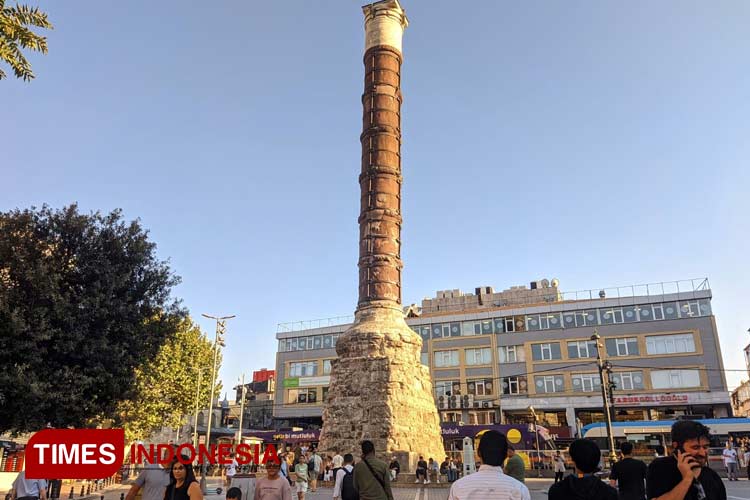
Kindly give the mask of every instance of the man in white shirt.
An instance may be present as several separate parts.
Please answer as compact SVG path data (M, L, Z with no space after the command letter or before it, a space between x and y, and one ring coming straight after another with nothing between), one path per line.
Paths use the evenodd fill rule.
M503 473L501 466L507 456L507 440L505 435L497 431L487 431L481 437L478 449L478 454L482 464L477 472L461 478L452 484L449 495L448 500L531 500L528 488L521 482Z
M343 466L337 471L335 479L335 483L333 493L333 500L342 500L342 489L344 477L348 474L353 474L353 463L354 459L352 454L345 454L342 458L343 462Z
M14 500L47 500L46 492L47 484L45 480L40 479L34 480L26 479L25 470L22 470L18 475L12 484L11 489L11 498Z
M731 442L727 442L725 448L722 453L723 461L728 473L728 481L733 481L731 480L738 481L738 458L736 450L732 446Z
M334 469L338 469L342 467L343 465L344 460L343 458L337 450L334 456L333 455L332 464Z

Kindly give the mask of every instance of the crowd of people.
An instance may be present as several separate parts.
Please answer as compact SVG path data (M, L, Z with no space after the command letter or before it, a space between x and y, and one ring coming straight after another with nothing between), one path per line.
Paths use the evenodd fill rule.
M564 457L558 450L553 458L555 480L548 492L549 500L727 500L726 488L720 477L709 465L710 430L699 421L676 421L671 428L671 453L656 458L648 465L633 457L633 444L626 441L620 445L621 458L611 468L608 484L599 477L602 453L595 441L583 439L574 440L567 451L573 464L574 473L565 476L566 464ZM304 500L308 491L317 492L319 481L333 489L332 500L393 500L391 485L402 471L395 456L387 463L376 457L373 442L362 441L358 462L351 452L322 457L313 446L298 445L292 450L282 449L278 460L265 463L266 474L258 477L255 483L254 500ZM525 483L525 463L502 433L488 430L481 436L477 451L479 467L475 473L459 477L462 466L447 456L442 463L420 456L416 469L416 481L424 484L439 483L442 477L451 484L448 500L504 499L531 500ZM127 495L126 500L134 500L141 489L143 500L203 500L203 493L192 466L173 460L167 467L158 462L143 468ZM739 480L738 467L750 467L750 452L748 440L730 438L721 455L730 481ZM11 500L45 500L46 481L26 479L22 471L12 486ZM249 500L238 487L230 487L226 494L226 500ZM225 470L229 487L237 471L236 459Z

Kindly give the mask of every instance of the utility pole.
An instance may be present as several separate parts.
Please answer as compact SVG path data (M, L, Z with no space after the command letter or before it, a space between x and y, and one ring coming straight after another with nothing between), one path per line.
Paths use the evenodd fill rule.
M537 455L537 459L538 477L541 478L542 476L542 467L541 452L539 442L539 435L537 425L537 415L533 407L534 406L529 406L528 409L533 417L534 427L534 431L536 443Z
M224 336L226 328L226 320L234 318L236 315L231 315L222 317L218 317L204 314L202 316L216 321L216 325L214 347L214 357L212 365L212 374L210 390L209 410L206 433L206 445L210 450L210 440L213 409L214 394L216 382L216 375L219 351L220 346L225 347ZM200 482L201 488L204 494L206 493L206 467L204 463L202 466L202 476Z
M243 423L244 407L246 396L247 389L244 382L244 372L241 377L241 398L240 407L239 424L238 437L236 443L237 445L242 444L242 435Z
M194 418L193 425L193 449L197 451L198 445L198 430L197 430L199 410L199 403L200 391L202 380L202 371L199 367L199 373L196 393L195 408Z
M597 354L597 362L600 380L600 385L603 403L603 410L606 420L607 437L609 445L609 450L610 468L617 460L614 444L614 441L612 425L612 418L607 391L608 386L605 382L604 371L605 373L605 366L601 354L602 345L600 342L601 338L598 333L597 329L594 329L594 333L590 339L595 342Z

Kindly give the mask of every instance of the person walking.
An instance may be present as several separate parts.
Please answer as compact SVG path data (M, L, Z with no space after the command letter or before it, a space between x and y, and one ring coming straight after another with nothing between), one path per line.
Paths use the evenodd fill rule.
M598 470L601 457L601 450L594 441L583 439L575 439L569 447L569 454L575 466L575 474L568 475L565 479L553 484L548 490L548 500L618 500L618 494L616 489L602 482L594 473Z
M498 431L491 430L484 433L480 439L477 451L482 464L477 472L463 477L454 482L450 489L448 500L483 500L487 499L520 500L531 500L528 488L522 483L504 473L501 466L506 459L508 442L506 436Z
M725 449L722 452L722 458L727 471L728 481L737 481L738 459L737 451L733 448L731 443L727 441Z
M146 462L135 481L129 490L126 495L125 500L135 500L139 491L143 488L142 500L163 500L165 491L170 482L170 473L169 464L165 467L161 465L168 460L167 456L168 450L163 449L160 460L156 460L154 464Z
M232 462L226 465L226 486L229 487L231 486L233 477L236 475L238 466L239 466L238 462L235 457L234 453L231 454Z
M307 458L304 453L301 452L298 463L295 465L294 470L296 477L296 492L299 500L304 500L308 487L308 467Z
M337 470L333 492L333 500L358 500L358 494L354 488L353 477L353 467L354 458L352 454L345 454L342 458L342 467L338 468Z
M22 470L12 483L10 492L12 500L46 500L47 498L46 494L47 484L45 480L41 479L35 479L31 480L26 478L26 474L25 470Z
M510 444L508 444L507 451L507 458L503 470L506 474L523 483L525 482L525 464L522 458L515 452L515 448Z
M562 481L563 479L566 468L565 460L562 455L560 450L557 450L555 455L553 458L554 469L555 477L554 482L556 483Z
M256 480L254 496L254 500L292 500L292 490L288 482L285 477L281 476L280 471L281 464L276 461L268 461L266 464L267 477L261 477Z
M317 486L318 478L321 472L322 466L322 457L318 454L316 449L313 449L312 454L308 462L309 471L309 475L310 489L313 493L317 491Z
M646 478L648 469L645 463L632 457L633 449L633 444L629 442L623 442L620 446L620 450L623 458L612 466L610 477L610 485L618 488L620 500L645 500L646 491L645 486Z
M354 466L353 477L354 487L358 492L360 500L393 500L393 494L391 489L389 473L387 464L375 457L375 448L373 442L366 440L361 442L362 460Z

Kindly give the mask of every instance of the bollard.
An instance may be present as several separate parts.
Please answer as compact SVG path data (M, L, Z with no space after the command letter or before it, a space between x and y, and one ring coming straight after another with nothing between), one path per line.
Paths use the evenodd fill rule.
M120 498L120 500L124 500L125 496L125 494L123 493L121 493Z
M87 496L89 496L91 492L91 484L90 482L87 486Z
M69 495L69 499L72 500L74 497L74 487L71 486L70 494Z
M80 496L83 497L85 492L85 486L83 485L81 485L81 489Z
M101 495L100 498L100 500L104 500L104 495Z

